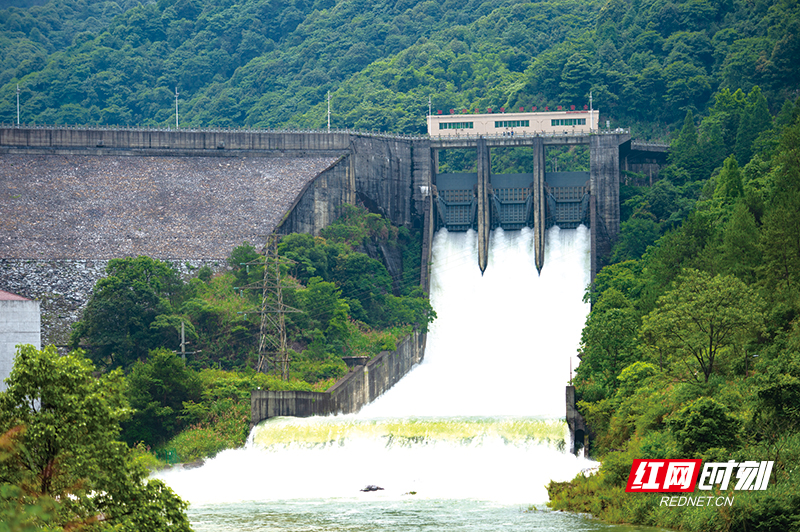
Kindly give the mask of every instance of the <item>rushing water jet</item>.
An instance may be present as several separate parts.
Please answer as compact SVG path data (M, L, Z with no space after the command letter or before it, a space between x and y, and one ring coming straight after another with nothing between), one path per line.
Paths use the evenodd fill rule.
M162 478L196 508L206 504L248 508L243 500L271 504L277 501L308 501L333 507L348 499L358 504L378 500L412 504L423 513L436 506L432 501L491 501L502 504L543 503L548 498L544 487L550 479L567 480L591 464L564 452L568 431L565 422L565 391L588 307L581 301L589 273L589 232L584 228L562 231L555 227L548 232L547 260L540 276L535 268L532 231L494 232L491 239L490 266L483 277L475 265L476 233L438 233L434 242L431 299L438 316L429 333L425 359L391 390L355 415L303 419L278 418L265 421L254 429L248 448L223 452L197 470L161 473ZM379 492L360 492L367 485L382 486Z

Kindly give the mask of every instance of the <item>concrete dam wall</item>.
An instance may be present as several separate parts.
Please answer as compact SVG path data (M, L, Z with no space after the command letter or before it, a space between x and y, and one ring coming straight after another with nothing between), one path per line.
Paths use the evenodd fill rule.
M263 420L280 416L304 417L354 413L381 395L399 381L413 366L423 359L426 335L416 331L410 336L405 338L397 347L395 351L384 351L365 364L357 366L326 392L278 391L254 390L251 395L251 427Z
M170 261L186 275L201 264L223 269L230 251L245 240L259 246L270 232L317 234L340 215L343 204L361 204L398 225L422 229L423 242L420 284L428 291L431 246L442 200L437 189L437 149L475 149L478 162L477 187L454 187L467 203L475 202L476 212L463 229L474 227L480 234L479 264L485 269L490 227L514 206L499 197L501 179L492 182L490 167L491 147L528 147L534 150L534 164L521 201L529 199L531 215L521 223L535 226L538 269L545 258L544 237L547 194L544 155L546 146L590 145L591 167L583 194L587 196L592 244L592 272L597 272L619 233L619 186L621 169L653 176L666 159L666 147L634 145L627 131L598 131L588 135L439 139L351 133L202 130L158 130L0 127L0 287L43 301L43 343L66 344L70 323L78 318L108 258L142 255ZM273 416L304 416L356 412L401 379L424 355L425 335L416 332L391 352L385 352L357 367L326 393L254 391L251 401L253 424ZM582 433L575 420L569 419L574 434Z

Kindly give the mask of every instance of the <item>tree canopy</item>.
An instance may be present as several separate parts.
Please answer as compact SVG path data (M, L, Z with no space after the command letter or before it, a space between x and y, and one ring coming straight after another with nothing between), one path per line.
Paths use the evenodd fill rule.
M657 308L644 317L641 329L642 338L655 352L654 357L662 367L668 366L675 367L677 373L692 378L701 377L706 383L719 364L723 355L732 356L730 349L747 343L748 337L763 331L763 303L758 295L743 282L734 276L711 276L705 272L687 269L678 280L676 286L659 299Z
M160 531L190 531L185 511L187 505L159 480L147 480L148 471L131 460L127 445L119 441L120 423L131 414L122 392L122 373L116 370L98 378L93 377L94 366L78 350L61 357L51 345L40 351L29 345L18 348L13 370L7 381L8 389L0 394L0 433L4 434L6 456L0 462L0 481L3 487L2 496L7 505L10 498L23 507L43 509L30 515L32 524L63 529L89 528L93 530Z
M148 3L66 0L24 9L13 7L0 11L0 121L14 121L16 84L21 83L22 122L168 126L175 125L174 94L178 86L181 123L187 126L324 127L328 92L332 94L332 126L409 133L424 133L429 96L435 110L514 109L587 103L590 90L604 118L625 126L636 125L642 135L665 139L669 128L679 129L688 109L700 114L712 106L716 91L759 88L762 94L746 100L751 113L729 117L730 141L736 142L739 162L752 152L752 143L765 126L767 103L777 107L791 95L800 72L796 58L800 49L798 4L778 0L743 2L556 0L532 3L520 0L471 0L465 3L417 0L396 4L337 1L246 0L240 3L170 0Z

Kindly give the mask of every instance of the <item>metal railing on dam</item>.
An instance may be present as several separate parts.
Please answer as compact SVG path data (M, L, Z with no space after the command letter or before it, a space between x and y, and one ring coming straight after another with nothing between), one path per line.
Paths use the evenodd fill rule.
M630 129L618 128L611 130L581 130L562 132L525 132L512 134L474 135L457 133L457 135L430 135L431 147L435 149L447 149L470 148L477 146L478 139L483 139L489 147L495 147L532 146L537 139L541 139L544 145L573 145L590 144L590 139L595 136L616 135L630 135Z

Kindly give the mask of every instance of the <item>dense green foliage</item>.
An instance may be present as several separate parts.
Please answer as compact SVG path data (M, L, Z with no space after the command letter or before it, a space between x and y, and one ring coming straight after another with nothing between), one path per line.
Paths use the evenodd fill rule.
M667 126L680 123L687 109L704 112L716 90L761 87L773 107L787 98L800 74L800 25L797 2L783 0L709 2L681 0L555 0L534 3L517 0L470 0L468 4L419 0L397 3L376 3L328 0L248 0L240 3L193 0L162 0L148 4L96 3L56 1L31 9L10 8L0 12L0 120L14 120L16 82L21 84L23 122L174 125L174 88L179 87L182 124L196 126L323 127L327 92L332 91L332 126L411 133L424 132L429 95L435 110L511 109L587 103L590 89L605 121L625 125L638 124L642 135L664 138Z
M84 317L76 326L72 335L72 347L76 348L81 338L90 338L91 347L90 354L93 361L98 364L107 364L111 367L129 367L135 360L145 357L149 350L164 345L173 345L176 327L180 331L180 320L175 318L174 309L183 287L178 275L168 264L146 257L110 260L106 270L107 277L99 280L84 312Z
M342 218L323 231L323 238L298 233L283 237L278 252L287 260L282 266L285 303L301 312L287 314L287 336L293 351L292 376L312 383L342 375L345 369L340 356L372 356L385 349L394 349L394 342L415 327L425 331L436 315L418 285L421 258L418 236L393 226L381 217L353 207L346 207ZM264 270L261 257L250 244L245 244L234 249L228 262L229 270L213 275L209 268L199 269L197 276L185 283L168 263L145 257L110 260L106 277L98 282L81 320L75 325L71 340L73 347L83 346L98 366L129 370L145 360L153 349L161 348L179 350L182 322L189 351L187 363L195 369L210 367L241 370L255 365L258 349L260 290L245 289L263 282ZM385 263L392 266L394 277L387 271Z
M382 351L396 349L396 342L416 328L424 331L436 316L418 283L421 258L419 236L393 226L380 216L346 205L341 218L322 231L322 237L293 233L282 238L279 245L284 303L300 311L286 314L286 328L290 359L288 380L255 373L259 343L261 290L255 289L264 279L263 257L246 242L232 251L226 270L215 274L208 268L200 268L194 278L184 282L169 264L146 257L110 260L107 270L108 276L97 283L82 320L75 325L72 339L73 347L84 346L94 362L107 369L121 368L127 371L125 397L135 412L123 425L123 440L159 450L177 448L181 460L211 455L226 447L243 445L248 424L249 392L256 389L324 391L348 370L342 356L373 356ZM179 356L181 322L188 345L186 366Z
M19 347L6 392L0 393L0 485L0 511L5 526L14 526L13 530L72 530L76 529L142 531L190 531L185 511L187 505L159 480L146 480L147 470L132 461L127 446L119 441L120 423L131 414L122 392L123 380L121 372L113 371L98 379L92 376L93 366L79 351L60 357L52 345L40 351L29 345Z
M798 282L800 202L800 101L785 106L774 120L767 112L756 127L752 118L764 109L762 92L755 88L748 94L724 91L717 96L715 106L697 129L690 113L676 142L660 190L676 189L662 212L676 212L686 200L693 203L665 233L638 253L613 254L628 259L606 267L598 273L588 296L594 304L583 332L582 360L575 377L580 409L595 432L591 450L603 460L599 475L549 486L553 507L592 512L608 519L707 532L719 530L794 530L800 522L800 499L796 495L800 454L798 402L800 386L800 287ZM657 494L625 494L624 489L633 458L680 458L716 461L774 460L770 487L764 492L732 492L737 504L726 509L660 508ZM666 222L656 214L655 186L634 190L627 201L629 221L644 215L662 225ZM698 190L696 198L687 197L686 190Z
M163 349L151 351L147 363L139 361L133 367L126 379L126 392L130 405L135 410L132 419L126 424L124 437L131 445L139 442L156 443L177 433L179 428L178 415L183 409L184 402L200 400L201 383L196 373L186 367L180 357L171 351Z
M138 362L126 379L125 394L134 410L130 419L123 424L122 438L139 451L139 458L146 458L148 450L165 460L187 462L214 455L221 450L243 446L248 433L250 418L250 395L254 389L324 391L333 383L333 379L318 382L314 385L298 379L283 382L278 376L259 373L252 370L230 371L210 368L196 371L184 366L178 355L162 349L151 352L148 362ZM158 467L158 462L145 462L151 467Z

